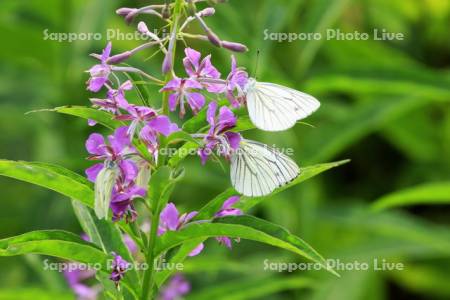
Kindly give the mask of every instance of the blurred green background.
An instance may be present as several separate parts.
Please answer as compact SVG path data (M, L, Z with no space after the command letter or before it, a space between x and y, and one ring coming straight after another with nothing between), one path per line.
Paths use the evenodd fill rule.
M338 279L323 271L282 273L263 271L264 260L302 262L288 253L244 240L231 251L218 246L214 240L207 242L207 251L186 263L187 275L194 287L189 299L231 299L231 295L245 299L370 299L450 299L450 135L450 0L311 0L232 0L216 7L216 16L207 20L213 30L223 39L245 43L251 51L238 55L238 62L252 71L256 60L256 49L260 50L257 78L296 88L316 96L322 103L321 109L308 121L316 127L297 125L294 130L273 134L252 131L245 135L265 142L295 149L295 160L302 166L350 157L351 163L328 172L278 195L254 209L252 213L284 226L304 239L326 257L350 261L358 260L371 263L374 258L404 263L404 271L341 271L342 278ZM92 130L83 120L51 113L23 114L28 111L70 104L88 105L89 94L85 91L86 71L94 62L87 54L101 51L107 41L77 41L72 43L43 40L44 32L100 32L105 36L107 28L118 28L123 32L133 32L114 12L119 6L139 7L156 1L70 0L23 1L1 0L0 5L0 29L2 41L0 48L0 158L54 162L81 173L88 164L83 142ZM33 230L57 228L79 233L80 229L67 199L41 188L1 177L0 182L1 198L0 225L2 238ZM59 296L69 293L61 275L42 271L42 264L36 256L0 258L0 299L38 299L43 291ZM198 209L229 184L228 175L212 162L202 168L196 156L184 162L188 174L177 188L172 199L183 211ZM372 32L376 28L404 34L404 41L342 41L330 40L281 42L264 40L264 30L271 32L324 32L329 28L338 28L345 32ZM229 53L196 41L190 46L213 54L213 62L225 75L229 69ZM394 193L395 200L420 202L413 205L386 209L376 212L370 209L372 202ZM143 62L148 53L132 59L131 63L153 73L159 73L161 57ZM118 53L139 45L139 41L113 41L113 52ZM147 19L150 27L154 19Z

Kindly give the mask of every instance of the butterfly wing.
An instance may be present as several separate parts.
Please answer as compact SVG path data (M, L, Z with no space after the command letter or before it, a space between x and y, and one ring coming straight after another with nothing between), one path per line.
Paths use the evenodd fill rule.
M261 82L255 82L253 86L249 88L246 95L248 112L251 120L256 127L262 130L269 131L280 131L288 129L294 126L297 121L305 118L317 110L320 106L320 102L312 96L287 87L271 83Z
M246 196L255 197L267 195L277 188L295 179L299 175L300 170L296 163L287 156L264 144L248 140L242 140L240 146L231 157L231 170L230 174L233 187L240 193Z

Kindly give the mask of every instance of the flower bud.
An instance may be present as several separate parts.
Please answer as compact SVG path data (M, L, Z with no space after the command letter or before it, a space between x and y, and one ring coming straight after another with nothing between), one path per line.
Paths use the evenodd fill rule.
M222 41L221 43L222 47L223 47L229 50L236 52L247 52L248 50L248 49L245 45L238 43L226 41Z
M133 53L131 51L127 51L110 57L107 61L108 64L117 64L122 62L129 58Z
M147 34L149 31L147 25L146 26L145 22L142 21L138 23L137 28L140 33Z
M136 15L137 14L133 11L131 12L125 16L125 20L127 24L131 24L134 19Z
M145 34L152 39L156 41L158 41L160 40L158 36L150 31L145 23L141 21L140 23L139 21L137 28L140 33Z
M200 17L207 17L211 16L215 14L215 9L211 7L207 7L209 8L206 8L200 11L198 14Z
M135 8L131 8L123 7L124 8L120 8L116 10L116 14L117 14L124 17L128 15L129 13L137 11L136 10Z
M218 36L208 28L206 31L208 39L212 44L218 47L221 47L221 42Z
M168 51L165 56L162 66L162 73L165 74L169 73L172 68L172 56L171 51Z

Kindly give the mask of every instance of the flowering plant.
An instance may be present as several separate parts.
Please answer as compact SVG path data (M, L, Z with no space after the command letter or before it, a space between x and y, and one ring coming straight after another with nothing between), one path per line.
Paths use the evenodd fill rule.
M98 133L92 133L85 142L88 159L97 162L86 170L86 178L59 166L45 163L1 161L0 174L46 187L71 198L75 212L87 237L83 238L67 232L58 230L30 232L0 241L0 255L6 256L30 253L40 253L86 264L99 264L97 271L75 270L65 273L68 283L80 299L95 299L101 292L113 298L140 299L177 299L190 291L190 284L175 270L160 270L157 266L166 259L173 263L181 263L190 256L200 255L207 248L203 242L210 237L230 249L242 239L249 239L291 251L325 266L325 260L309 245L280 226L246 214L250 208L272 195L343 163L339 162L299 168L293 160L277 150L260 143L245 139L242 132L254 128L270 131L286 130L315 111L320 103L311 96L277 84L258 82L249 75L232 54L230 71L224 77L214 65L211 56L187 46L187 39L197 39L232 52L247 52L245 45L220 39L204 21L215 13L214 8L199 0L176 0L140 8L121 8L116 11L129 25L142 15L151 15L161 19L170 30L169 36L161 36L159 30L151 31L143 20L137 23L137 30L150 40L131 50L116 54L110 41L100 54L91 55L98 61L88 72L87 89L99 96L91 99L92 107L58 107L55 111L87 119L89 126L103 126L112 131L106 138ZM181 214L170 197L175 185L186 174L181 162L191 153L195 153L202 164L223 159L230 163L231 186L197 211ZM162 56L161 70L143 70L123 63L130 57L153 46ZM149 105L147 86L156 86L160 94L160 106L153 107ZM198 22L203 34L188 33L191 22ZM82 281L94 276L100 282L89 286ZM177 63L183 66L185 74L177 74L174 67ZM139 99L131 99L129 92L136 89ZM178 40L183 41L186 47L180 52ZM184 53L181 63L176 60L178 52ZM146 268L137 268L137 263L146 263ZM173 112L179 115L176 121Z

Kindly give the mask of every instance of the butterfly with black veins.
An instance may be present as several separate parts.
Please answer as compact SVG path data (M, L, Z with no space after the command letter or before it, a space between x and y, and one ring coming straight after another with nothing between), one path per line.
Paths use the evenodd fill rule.
M300 173L300 169L294 161L284 154L262 143L244 139L240 142L240 147L231 154L231 167L230 174L233 187L240 193L246 196L252 197L256 197L268 195L276 189L294 180Z
M253 124L259 129L267 131L280 131L288 129L294 126L296 122L307 117L317 110L320 106L320 102L312 96L287 87L272 83L264 82L257 82L254 78L250 78L243 91L246 96L247 107L250 118Z

